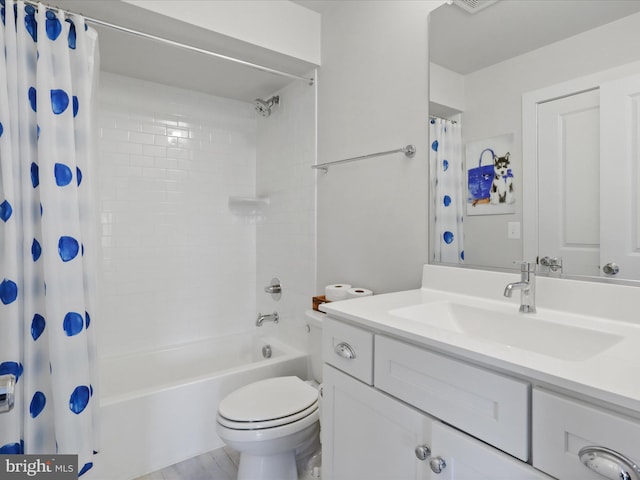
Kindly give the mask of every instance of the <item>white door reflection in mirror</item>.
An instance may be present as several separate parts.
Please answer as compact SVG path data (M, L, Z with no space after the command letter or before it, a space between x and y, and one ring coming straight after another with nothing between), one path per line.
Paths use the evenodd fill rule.
M640 74L603 82L597 88L561 96L537 105L538 250L540 257L546 256L562 258L564 274L609 277L623 279L640 279L640 198L638 192L640 181Z
M603 276L640 279L640 202L638 188L640 181L640 74L604 83L601 87L601 227L602 234L601 255L601 266L613 263L619 265L619 274L606 275L606 268Z
M538 105L538 188L539 196L538 239L540 256L562 258L563 272L578 275L599 275L600 225L599 219L600 207L599 183L600 159L599 132L600 128L599 91L595 89L552 100Z

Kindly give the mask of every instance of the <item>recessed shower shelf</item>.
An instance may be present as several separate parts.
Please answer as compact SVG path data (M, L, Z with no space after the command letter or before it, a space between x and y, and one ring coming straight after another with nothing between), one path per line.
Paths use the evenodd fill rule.
M264 214L265 207L269 205L270 201L269 197L263 196L258 197L244 196L230 196L228 202L230 212L239 216L260 216Z

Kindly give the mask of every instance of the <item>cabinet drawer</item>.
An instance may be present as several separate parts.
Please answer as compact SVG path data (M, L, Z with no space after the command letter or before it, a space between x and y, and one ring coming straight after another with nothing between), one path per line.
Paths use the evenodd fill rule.
M534 389L532 404L532 460L535 467L563 480L600 480L606 478L590 470L581 463L577 453L585 446L598 446L608 448L626 457L637 465L640 465L640 422L576 400L539 389Z
M323 323L323 344L322 351L323 361L372 386L373 378L373 333L334 320L330 318L326 318Z
M376 335L375 386L468 433L524 461L528 461L529 445L528 415L529 411L529 384L399 341Z

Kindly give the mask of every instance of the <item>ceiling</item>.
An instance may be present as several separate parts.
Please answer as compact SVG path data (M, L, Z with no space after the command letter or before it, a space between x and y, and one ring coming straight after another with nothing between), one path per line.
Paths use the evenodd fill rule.
M331 6L337 2L334 0L291 0L292 2L321 14L328 10Z
M89 22L99 35L101 69L105 71L242 101L252 101L257 98L266 98L290 83L293 79L254 69L246 66L127 33ZM118 0L87 1L83 0L51 0L57 7L110 23L232 57L296 75L311 76L316 65L232 39L223 35L169 18Z
M453 5L444 5L432 12L430 23L430 52L432 61L461 74L465 74L633 13L640 11L640 0L501 0L493 5L473 15ZM279 76L129 34L105 27L94 25L99 34L102 70L244 101L267 97L292 81L288 78ZM185 24L117 0L88 1L80 0L50 0L58 7L112 23L259 64L298 75L308 75L316 67L312 64L236 41L204 29ZM294 0L298 4L321 14L341 3L334 0Z
M640 11L640 0L502 0L472 15L454 5L443 5L431 13L429 27L431 61L453 71L464 75L580 33Z

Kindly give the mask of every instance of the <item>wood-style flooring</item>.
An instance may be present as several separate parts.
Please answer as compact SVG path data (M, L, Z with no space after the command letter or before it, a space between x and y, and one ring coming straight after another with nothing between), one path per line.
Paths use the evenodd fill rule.
M239 454L231 449L221 448L193 458L192 458L160 470L138 478L137 480L235 480L237 476L237 467L239 459Z

